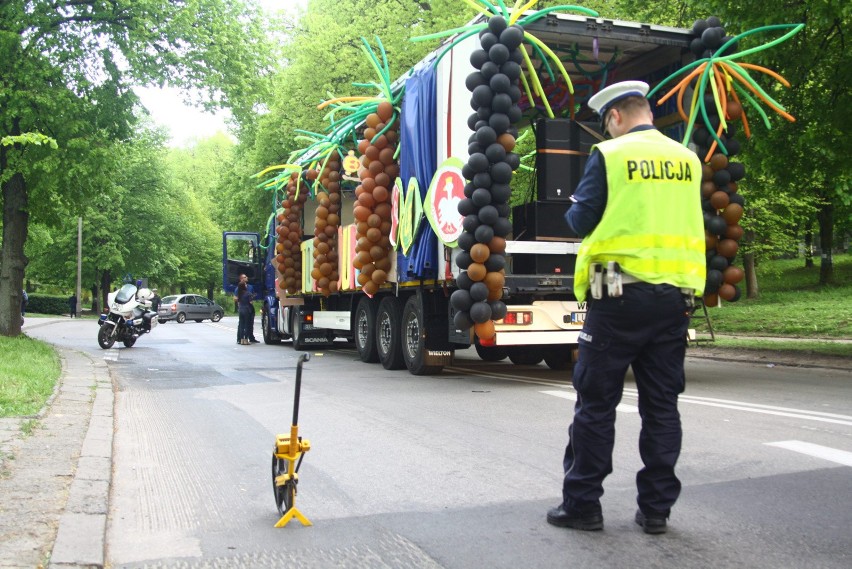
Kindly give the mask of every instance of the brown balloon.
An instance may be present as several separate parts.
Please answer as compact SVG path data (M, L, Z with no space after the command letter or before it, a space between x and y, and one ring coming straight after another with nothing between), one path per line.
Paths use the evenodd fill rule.
M742 281L745 274L742 268L733 265L729 265L723 272L723 276L724 282L734 285Z
M722 216L725 220L728 225L733 225L739 222L743 214L743 207L736 203L731 203L727 205L722 213Z
M726 231L724 237L738 241L741 239L744 234L744 231L742 227L736 224L728 226Z
M715 191L710 197L710 204L717 210L725 208L729 203L730 199L727 193L723 191Z
M736 288L732 285L728 283L723 283L719 288L717 293L721 298L725 300L730 301L736 296Z
M721 239L716 246L717 252L724 257L731 258L735 256L738 250L738 246L737 242L732 239Z

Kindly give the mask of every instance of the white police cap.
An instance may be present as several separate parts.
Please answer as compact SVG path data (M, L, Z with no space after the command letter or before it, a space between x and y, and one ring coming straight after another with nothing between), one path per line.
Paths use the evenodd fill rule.
M630 96L646 96L649 90L649 85L642 81L623 81L611 85L603 89L591 97L588 102L588 106L594 111L603 119L606 112L614 103Z

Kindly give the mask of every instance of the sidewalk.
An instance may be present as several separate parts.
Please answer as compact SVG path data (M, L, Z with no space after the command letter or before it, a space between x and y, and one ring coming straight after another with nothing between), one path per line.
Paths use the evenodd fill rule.
M112 467L113 415L113 395L112 382L106 362L81 352L58 348L62 363L61 377L52 396L37 416L0 419L0 567L45 568L103 567L105 538Z

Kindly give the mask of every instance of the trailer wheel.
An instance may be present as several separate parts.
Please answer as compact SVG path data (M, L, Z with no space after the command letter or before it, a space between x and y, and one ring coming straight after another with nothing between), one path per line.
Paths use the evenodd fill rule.
M483 361L490 362L494 362L501 361L507 358L509 354L507 347L489 346L483 346L481 345L478 337L475 337L475 348L478 355Z
M440 373L444 366L430 366L425 364L427 330L424 315L418 297L413 296L408 299L404 307L402 317L402 351L405 364L411 374L416 375L428 375Z
M364 296L358 303L353 321L353 335L357 351L361 360L366 363L374 363L379 361L376 338L376 317L377 307L375 302L371 298Z
M547 366L553 370L565 370L570 368L572 363L572 346L568 345L556 345L548 347L544 351L544 360Z
M387 296L379 303L376 320L376 340L378 356L384 368L390 370L402 369L406 367L403 357L401 344L402 340L401 320L402 314L399 300L392 296Z
M509 358L515 365L538 365L544 358L543 350L535 346L512 346L507 353Z

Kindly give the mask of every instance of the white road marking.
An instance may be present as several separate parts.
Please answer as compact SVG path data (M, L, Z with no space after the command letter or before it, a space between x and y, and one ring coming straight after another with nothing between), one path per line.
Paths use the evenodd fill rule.
M843 465L852 467L852 452L844 451L814 444L795 440L790 440L763 444L771 446L785 449L833 462Z
M540 391L540 393L546 394L574 401L576 401L576 393L567 391ZM616 407L616 411L627 413L638 413L638 407L621 403Z
M497 379L503 379L517 382L554 387L561 387L565 388L571 386L564 382L548 381L515 375L506 374L494 372L479 372L472 369L447 366L443 369L456 373L472 376Z

